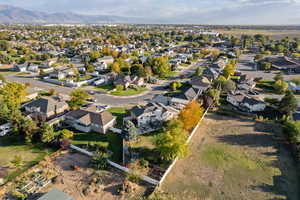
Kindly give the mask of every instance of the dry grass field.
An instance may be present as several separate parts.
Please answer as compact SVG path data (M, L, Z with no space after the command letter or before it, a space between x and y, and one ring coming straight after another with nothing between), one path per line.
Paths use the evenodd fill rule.
M237 29L227 30L221 29L223 30L214 30L221 33L226 34L237 36L240 36L244 34L248 35L252 35L261 34L270 36L270 40L271 39L275 40L284 38L288 36L288 37L293 38L300 38L300 31L298 30L265 30L247 29Z
M296 200L300 199L299 192L299 175L293 159L284 145L279 143L281 132L280 128L269 124L258 123L245 119L232 118L227 116L222 116L214 114L209 114L205 119L191 143L189 156L177 163L162 186L164 191L174 195L176 199L218 200L222 199L239 200L243 199L252 200L274 200L285 199Z

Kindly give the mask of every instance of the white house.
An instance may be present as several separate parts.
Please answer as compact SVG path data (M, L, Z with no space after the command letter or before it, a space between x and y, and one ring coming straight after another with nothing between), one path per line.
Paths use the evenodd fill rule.
M97 107L96 106L92 106L85 109L80 109L69 112L65 117L67 125L68 124L78 130L86 133L90 132L94 132L101 133L105 134L109 128L113 127L116 122L116 117L115 117L109 112L105 110L106 111L99 111Z

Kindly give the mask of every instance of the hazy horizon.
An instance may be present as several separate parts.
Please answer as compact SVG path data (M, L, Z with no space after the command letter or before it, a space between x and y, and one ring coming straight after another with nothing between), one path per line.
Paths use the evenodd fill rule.
M199 1L191 0L138 0L140 1L132 0L53 0L0 0L0 4L14 6L35 11L39 11L52 13L59 12L69 12L88 15L110 15L139 18L145 21L145 23L159 23L182 24L193 24L248 25L300 25L300 0L203 0Z

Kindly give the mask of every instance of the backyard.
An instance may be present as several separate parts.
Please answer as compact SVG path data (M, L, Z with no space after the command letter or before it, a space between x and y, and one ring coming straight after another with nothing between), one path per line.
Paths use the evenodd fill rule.
M5 181L9 181L13 179L23 172L25 171L36 164L40 161L47 155L55 151L54 149L45 148L45 147L39 144L33 145L26 144L20 140L17 136L13 135L8 135L10 136L4 136L0 138L0 167L4 167L4 168L8 169L8 175L9 176L5 177ZM23 165L19 168L18 169L13 167L11 163L15 156L21 156L23 163Z
M283 140L280 127L273 124L256 122L246 119L234 118L213 114L209 114L204 120L191 142L189 155L184 159L179 161L168 176L163 184L163 190L172 194L178 199L229 199L233 200L248 199L288 199L295 200L299 199L299 176L296 165L285 145L279 142Z
M104 135L105 134L95 133L89 133L75 132L74 136L72 140L72 144L73 144L91 151L98 148L102 149L106 149L112 152L111 159L111 160L115 162L120 163L122 162L122 140L121 136L117 135L117 134L110 131L109 131Z

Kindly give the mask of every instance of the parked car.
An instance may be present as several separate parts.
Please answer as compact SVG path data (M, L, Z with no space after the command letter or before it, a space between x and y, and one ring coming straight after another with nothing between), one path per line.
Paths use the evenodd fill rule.
M248 92L249 95L258 95L260 94L256 91L250 90Z
M90 102L95 102L93 103L97 102L97 99L92 98L88 98L87 101Z

